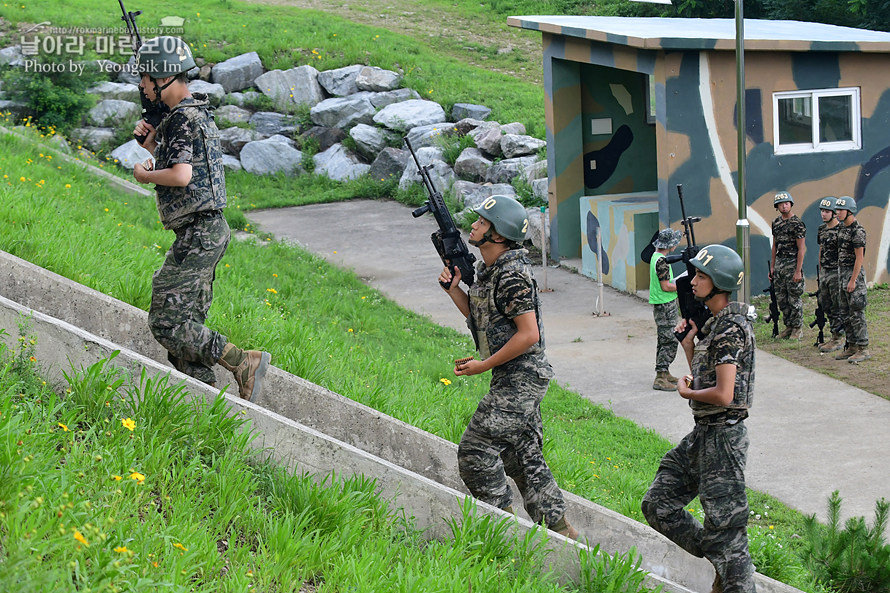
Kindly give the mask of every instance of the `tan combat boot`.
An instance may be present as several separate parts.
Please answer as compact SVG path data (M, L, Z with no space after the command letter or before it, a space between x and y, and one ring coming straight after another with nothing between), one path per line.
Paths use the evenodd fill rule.
M672 383L677 384L679 380L679 378L674 376L668 371L667 373L667 377L668 381Z
M668 379L668 373L665 371L658 371L652 387L654 390L667 391L676 391L677 389L676 383L672 382Z
M844 340L844 335L840 334L832 334L831 340L825 343L820 346L820 352L824 353L828 353L833 352L839 350L843 348Z
M863 362L871 358L867 345L865 346L857 346L857 350L855 354L847 359L847 362L852 363L858 363Z
M271 354L264 352L251 350L247 351L238 348L229 342L224 348L222 355L218 362L225 368L233 373L235 380L239 387L239 394L241 398L251 401L259 395L262 389L263 378L271 362Z
M550 527L550 529L571 540L577 540L579 535L578 530L568 523L564 515L557 523Z
M842 352L835 356L835 360L847 360L853 356L857 353L859 347L854 344L849 344Z
M792 328L786 326L784 330L778 334L777 339L785 339L789 338L792 332Z
M794 339L799 340L803 337L803 332L802 327L791 328L791 331L788 337L790 339Z

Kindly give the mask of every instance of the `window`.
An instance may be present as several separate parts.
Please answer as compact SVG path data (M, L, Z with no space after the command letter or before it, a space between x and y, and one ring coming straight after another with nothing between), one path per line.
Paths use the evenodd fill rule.
M810 91L800 91L773 93L774 113L774 134L775 154L787 154L861 149L861 137L859 87Z

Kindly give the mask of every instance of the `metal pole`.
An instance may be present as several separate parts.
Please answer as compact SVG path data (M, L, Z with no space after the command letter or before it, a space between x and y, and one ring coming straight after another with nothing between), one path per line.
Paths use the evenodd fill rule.
M543 287L540 292L549 292L547 285L547 247L546 242L547 236L546 231L545 206L540 206L541 220L541 239L542 261L542 275Z
M600 316L604 315L604 296L602 264L602 252L601 231L601 227L597 225L596 234L597 256L597 278L599 291L598 306L598 311L596 314Z
M736 26L736 57L737 111L738 165L738 219L736 229L737 251L742 259L744 273L738 297L740 301L748 303L751 297L750 280L750 227L747 218L746 185L745 181L746 147L745 73L744 58L744 25L743 0L736 0L735 22Z

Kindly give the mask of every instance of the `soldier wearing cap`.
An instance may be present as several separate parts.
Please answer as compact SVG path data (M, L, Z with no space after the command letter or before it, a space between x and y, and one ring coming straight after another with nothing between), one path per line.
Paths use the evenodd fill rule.
M665 257L680 241L682 235L680 231L667 228L661 230L653 244L655 250L650 261L650 274L649 303L653 305L653 314L657 329L657 344L655 366L656 375L652 389L664 391L676 391L677 377L670 374L669 367L676 357L678 347L678 343L673 331L678 319L678 296L672 270Z
M835 208L838 221L842 223L838 231L838 271L840 303L840 317L844 319L846 335L846 348L834 358L838 360L846 360L851 363L860 363L871 358L868 348L869 341L865 313L867 302L867 290L864 269L864 256L866 245L866 231L856 219L857 205L853 197L843 196L836 199Z
M843 348L845 339L845 331L843 319L840 314L840 289L838 273L838 234L840 225L835 214L837 197L825 196L819 203L820 213L823 223L818 227L817 235L819 250L819 301L825 315L829 322L832 339L820 346L820 352L826 353L835 351Z
M794 201L790 193L785 190L776 194L774 198L774 206L780 215L772 222L772 233L773 241L769 276L774 286L778 306L786 328L777 336L782 339L790 338L799 340L802 336L803 316L802 296L805 284L802 269L806 249L805 244L806 227L801 219L792 213Z
M460 441L458 452L459 473L473 496L496 507L512 512L512 493L505 477L510 476L517 484L530 519L574 540L579 532L566 521L564 497L543 457L543 429L540 406L554 373L544 353L544 336L538 292L526 250L522 248L528 225L526 209L514 199L494 194L475 209L480 218L472 225L469 242L481 252L477 278L467 294L458 284L461 278L459 269L445 267L438 280L467 321L476 342L480 359L456 361L454 375L476 375L490 370L492 374L489 393L483 397Z
M215 385L214 365L218 363L233 373L241 398L253 399L260 393L263 377L271 361L270 353L239 349L224 336L204 325L211 302L216 266L225 253L230 237L230 230L222 212L226 204L226 191L218 129L210 113L206 96L189 92L186 72L196 65L188 45L177 37L161 36L146 41L137 52L136 66L141 76L140 87L150 101L166 105L170 110L156 129L143 119L136 124L134 135L146 137L142 146L154 154L154 163L135 164L133 175L141 183L155 183L159 216L164 228L175 232L176 236L162 266L153 276L149 323L153 336L168 350L168 358L176 369L206 383Z
M702 329L699 341L695 343L697 328L694 321L684 319L677 324L677 331L691 328L681 343L692 372L678 382L678 394L688 400L696 423L694 429L662 459L656 475L642 502L643 514L650 525L689 553L710 560L716 572L712 593L752 593L755 589L746 529L749 512L745 488L744 472L749 441L744 421L752 404L754 384L754 356L753 307L731 300L731 294L742 285L743 267L740 256L727 246L716 244L703 247L690 263L697 271L690 284L696 299L704 302L712 314ZM706 518L702 523L684 508L698 495Z

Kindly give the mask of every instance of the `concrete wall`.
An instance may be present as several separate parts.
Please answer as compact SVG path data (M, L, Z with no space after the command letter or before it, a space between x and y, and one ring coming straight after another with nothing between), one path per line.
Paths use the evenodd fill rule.
M266 437L258 444L273 447L275 456L295 467L313 468L320 473L352 471L392 481L389 486L381 485L408 512L418 517L418 525L428 526L439 534L444 526L443 518L461 515L455 499L467 494L457 472L456 445L273 367L269 372L263 396L253 404L229 397L234 408L247 410ZM54 376L69 368L68 357L74 365L89 364L119 346L136 352L127 354L134 369L142 364L156 372L169 372L179 378L187 378L166 365L166 354L154 341L147 328L147 313L0 251L0 297L7 297L0 302L0 325L15 339L20 307L6 298L64 321L58 322L41 315L34 316L44 329L38 334L38 356ZM708 591L714 574L709 562L691 556L648 527L570 493L565 493L569 518L592 543L599 543L604 553L625 552L634 546L643 559L643 568L659 578L674 582L668 589ZM401 493L398 481L413 473L412 484L436 485L447 490L434 496L440 501L424 509L431 494ZM790 592L796 589L757 574L757 585L759 592ZM208 387L190 380L188 385L199 393L212 394ZM560 557L567 574L578 574L569 561ZM228 383L231 377L218 367L220 386ZM361 461L353 461L340 450L361 453ZM264 413L290 427L283 433ZM298 438L289 432L297 427L308 432ZM337 441L336 454L332 445L321 445ZM380 459L371 463L364 455ZM555 541L563 540L553 533Z

